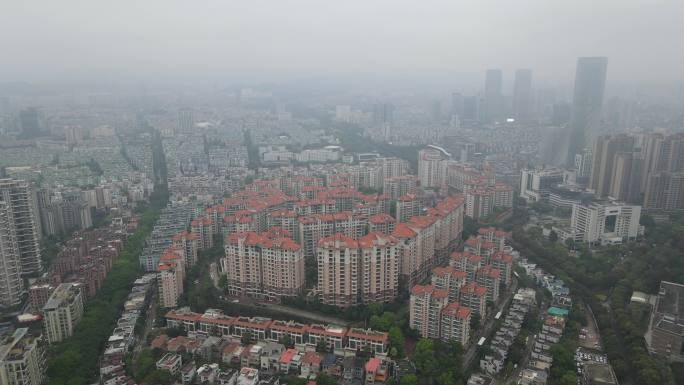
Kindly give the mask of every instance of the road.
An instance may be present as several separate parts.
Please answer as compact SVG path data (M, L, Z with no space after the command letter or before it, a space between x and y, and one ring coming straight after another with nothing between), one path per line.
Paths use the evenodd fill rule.
M485 336L489 339L493 331L493 327L495 323L494 317L496 313L505 309L509 306L513 295L517 290L518 283L516 278L514 276L512 279L511 285L506 292L506 297L500 302L500 306L488 318L484 327L480 329L476 335L472 336L470 345L463 356L463 368L468 369L476 355L478 346L477 343L481 337Z
M274 303L264 303L256 302L253 298L245 297L241 297L238 299L240 305L262 310L267 309L271 311L306 319L313 322L343 326L348 326L350 322L343 319L296 308ZM231 303L231 297L227 297L224 302Z

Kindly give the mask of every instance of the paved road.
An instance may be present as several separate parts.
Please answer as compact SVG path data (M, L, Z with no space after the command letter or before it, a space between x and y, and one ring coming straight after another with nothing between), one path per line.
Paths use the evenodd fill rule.
M469 368L476 355L477 349L478 348L477 343L482 336L490 337L493 331L494 321L494 317L498 311L503 311L511 302L513 294L516 292L518 285L517 279L512 276L512 284L506 292L506 296L500 303L500 305L487 320L484 328L480 328L480 331L472 337L470 345L463 356L463 368L465 369Z
M311 321L320 323L337 325L342 326L348 326L351 322L340 318L321 314L296 308L274 303L264 303L256 302L253 298L245 297L239 297L239 304L243 306L248 306L257 309L266 309L287 315L291 315L300 318L304 318ZM225 302L231 302L231 297L226 297Z

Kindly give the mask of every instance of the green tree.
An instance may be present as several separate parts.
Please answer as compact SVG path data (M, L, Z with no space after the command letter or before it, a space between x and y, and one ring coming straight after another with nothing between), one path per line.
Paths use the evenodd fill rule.
M389 342L391 349L395 349L393 357L403 357L403 350L405 339L402 332L400 328L395 326L389 329Z
M439 364L434 354L434 350L433 341L426 339L420 339L416 345L414 352L414 362L416 366L417 373L423 384L431 384L438 373Z
M253 343L253 337L251 332L249 331L244 331L241 336L241 343L244 345L248 345Z
M416 375L414 374L409 374L402 376L400 380L400 385L418 385L418 380Z

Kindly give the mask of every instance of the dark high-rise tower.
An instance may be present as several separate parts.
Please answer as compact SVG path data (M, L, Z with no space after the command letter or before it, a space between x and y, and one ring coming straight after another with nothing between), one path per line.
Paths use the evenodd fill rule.
M189 108L183 108L178 111L178 121L177 125L178 131L186 133L194 131L194 123L195 125L194 117L194 113L193 109Z
M532 92L532 71L529 69L518 69L515 73L513 102L514 116L517 121L529 121L532 116L533 97Z
M578 58L576 72L573 101L573 107L572 118L568 134L566 160L568 165L573 166L575 155L582 152L592 131L596 130L600 122L607 70L607 57L582 57Z
M493 122L502 118L503 114L502 78L502 71L499 69L490 69L486 71L485 88L485 112L484 116L486 122Z
M20 112L20 120L22 135L27 138L34 138L40 135L40 128L38 116L38 111L35 107L30 107L25 109Z

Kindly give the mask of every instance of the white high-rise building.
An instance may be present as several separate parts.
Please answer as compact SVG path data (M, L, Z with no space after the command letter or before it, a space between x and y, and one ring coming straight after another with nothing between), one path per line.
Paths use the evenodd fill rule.
M45 381L45 357L41 339L29 335L27 328L20 328L15 330L13 334L0 341L0 384L7 385L39 385Z
M438 187L446 183L447 167L447 162L448 156L446 152L434 147L432 147L423 149L418 152L418 175L422 188L429 188Z
M39 226L37 220L37 209L35 206L35 201L31 186L28 182L10 179L0 179L0 201L5 202L8 216L15 235L18 248L21 270L21 274L27 274L40 273L42 270L42 264L39 243Z
M629 205L616 202L596 202L588 205L581 205L577 204L573 205L571 221L571 228L577 239L581 238L584 242L608 244L620 243L625 240L635 239L639 234L641 229L640 222L641 206Z
M520 197L531 203L541 201L547 198L551 187L563 182L564 178L562 169L554 168L548 168L544 169L525 169L521 171Z
M76 284L70 283L62 283L54 291L43 309L45 333L49 342L54 343L59 342L71 336L75 327L80 321L83 315L83 301L81 289Z
M21 275L21 268L18 247L11 214L8 210L8 205L4 202L0 202L0 305L8 307L20 304L22 297L25 292Z

